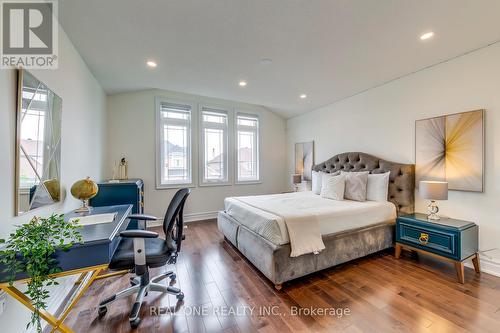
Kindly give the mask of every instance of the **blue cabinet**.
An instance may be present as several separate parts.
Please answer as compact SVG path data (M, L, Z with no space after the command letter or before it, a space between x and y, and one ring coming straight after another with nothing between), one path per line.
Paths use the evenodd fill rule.
M472 259L476 271L479 272L478 239L478 226L472 222L442 217L439 221L434 221L427 220L427 215L416 213L398 217L396 223L396 257L400 257L401 249L405 248L419 252L431 254L452 262L455 264L459 281L464 284L464 270L463 265L465 260Z
M90 206L96 207L129 204L133 205L132 210L132 214L144 214L144 182L140 179L131 179L129 180L122 180L118 183L102 182L98 183L99 190L97 195L89 201ZM131 220L127 229L136 229L138 225L137 221Z

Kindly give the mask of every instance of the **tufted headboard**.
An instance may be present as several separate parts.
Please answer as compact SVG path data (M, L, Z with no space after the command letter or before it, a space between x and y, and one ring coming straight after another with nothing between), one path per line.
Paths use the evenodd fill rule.
M313 167L313 171L321 171L331 173L338 171L347 171L351 172L362 171L369 171L374 174L379 173L384 173L390 171L390 175L388 196L388 200L392 202L396 205L398 215L410 214L414 212L415 171L415 166L412 164L404 164L396 163L384 160L371 155L359 152L349 152L336 155L324 162L318 164Z

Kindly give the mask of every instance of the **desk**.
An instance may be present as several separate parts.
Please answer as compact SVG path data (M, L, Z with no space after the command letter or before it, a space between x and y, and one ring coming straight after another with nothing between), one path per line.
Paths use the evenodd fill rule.
M90 214L117 213L115 220L109 223L97 224L84 226L81 230L81 234L84 242L83 244L75 244L68 252L60 251L56 252L55 256L58 261L62 272L52 275L56 278L66 276L80 274L78 281L79 287L73 299L66 307L59 318L51 314L44 310L40 311L40 316L52 326L51 332L59 331L65 333L73 333L74 331L63 323L70 311L90 286L95 280L126 273L126 271L100 275L102 271L106 270L120 240L119 233L126 229L129 221L126 217L131 213L132 205L116 205L118 206L95 207ZM2 272L3 268L0 264L0 288L24 305L31 311L35 311L30 299L25 295L15 286L10 286L7 280L9 276ZM29 278L24 274L19 274L16 278L16 283L28 282ZM89 215L90 213L80 214L73 211L65 215L66 220L73 217Z

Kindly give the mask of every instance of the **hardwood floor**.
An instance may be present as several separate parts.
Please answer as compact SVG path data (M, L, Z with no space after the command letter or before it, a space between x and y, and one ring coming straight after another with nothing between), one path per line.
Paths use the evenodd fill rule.
M271 283L261 274L234 248L225 242L214 221L189 224L179 261L174 269L178 276L176 285L185 293L184 305L178 304L175 297L151 292L147 297L141 311L142 322L137 332L333 332L337 331L354 332L498 332L500 327L500 278L483 273L477 276L472 269L466 268L464 285L457 283L454 265L423 256L418 257L403 253L402 258L397 261L391 251L380 253L345 264L284 284L282 291L276 291ZM79 332L129 332L128 313L133 300L120 300L111 305L106 316L99 320L96 307L100 300L129 285L128 276L97 281L72 311L65 323ZM155 316L149 313L160 307L163 314ZM153 276L168 268L152 269ZM317 309L317 313L306 313L311 309ZM296 315L300 308L302 313Z

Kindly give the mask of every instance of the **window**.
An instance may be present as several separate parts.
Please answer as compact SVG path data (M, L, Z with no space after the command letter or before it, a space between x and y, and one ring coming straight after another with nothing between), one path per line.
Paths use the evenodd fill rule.
M228 113L227 111L201 106L200 111L200 159L201 165L200 172L201 184L228 183Z
M178 101L174 101L161 97L156 97L157 147L156 188L173 188L189 186L207 186L228 185L234 183L244 184L260 182L259 139L259 117L251 114L235 112L230 109Z
M157 152L159 165L157 172L157 187L168 187L176 185L188 185L193 183L192 176L191 139L192 117L192 105L187 103L174 103L162 100L157 102L157 125L158 143Z
M20 146L22 151L20 155L20 188L29 188L39 183L39 177L41 177L43 173L43 168L47 158L44 154L45 119L46 115L46 110L28 109L23 109L22 114Z
M257 116L241 114L237 114L236 119L236 143L237 167L236 165L237 182L254 182L260 180L259 169L259 120Z

